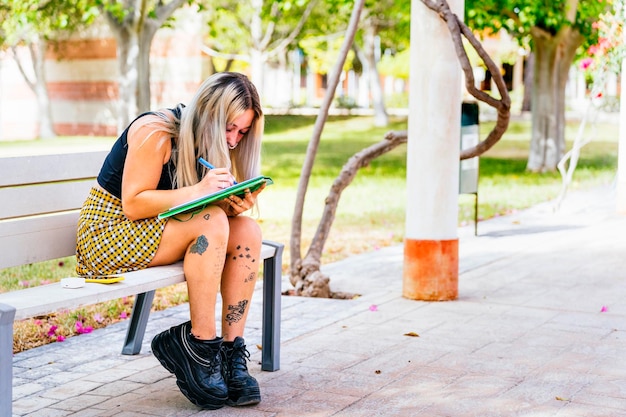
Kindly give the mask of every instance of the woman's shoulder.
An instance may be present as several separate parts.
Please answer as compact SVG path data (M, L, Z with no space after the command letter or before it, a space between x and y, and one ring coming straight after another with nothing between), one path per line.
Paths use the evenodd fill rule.
M135 120L129 128L127 141L130 147L134 144L144 146L150 143L157 148L162 146L164 142L168 144L170 143L169 139L174 135L173 121L169 118L172 116L164 117L168 113L150 112Z

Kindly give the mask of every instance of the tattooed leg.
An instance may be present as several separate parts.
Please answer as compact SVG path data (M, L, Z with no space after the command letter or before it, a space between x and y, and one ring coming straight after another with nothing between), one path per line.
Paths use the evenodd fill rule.
M258 274L260 255L262 240L259 227L253 219L239 216L230 220L231 229L221 285L222 303L222 335L226 341L231 341L238 336L243 336L248 313Z
M225 320L229 326L240 321L244 317L248 303L248 300L242 300L236 305L230 305L227 307L229 312L226 316Z
M218 231L212 221L211 212L206 212L198 222L201 226L200 234L189 246L185 260L185 272L189 292L190 306L190 313L192 321L192 333L197 337L202 337L209 340L218 336L215 321L215 304L224 264L224 259L226 251L227 241L221 239L222 235ZM204 229L205 225L213 225L208 229ZM207 329L212 330L207 334ZM197 277L190 279L192 275Z

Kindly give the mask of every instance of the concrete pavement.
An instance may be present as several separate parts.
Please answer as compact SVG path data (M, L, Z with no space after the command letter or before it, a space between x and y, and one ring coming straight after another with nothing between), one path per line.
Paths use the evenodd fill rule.
M626 217L615 214L613 190L609 187L569 194L557 213L549 202L521 212L479 223L477 238L472 225L459 230L460 250L459 299L447 302L422 302L402 298L403 246L390 247L325 266L333 290L361 293L354 301L283 297L281 370L272 373L260 371L260 292L255 296L245 337L252 355L251 372L260 382L263 400L258 406L202 411L186 400L176 387L175 380L151 354L149 344L154 334L189 318L187 304L151 314L141 355L128 357L120 354L127 323L123 323L14 355L14 416L246 416L250 417L325 416L516 416L617 417L626 415Z

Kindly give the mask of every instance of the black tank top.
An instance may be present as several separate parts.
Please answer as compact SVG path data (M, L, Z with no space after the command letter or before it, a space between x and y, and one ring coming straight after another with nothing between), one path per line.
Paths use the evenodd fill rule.
M149 114L155 114L155 112L147 112L140 115L130 123L113 145L111 151L106 157L97 179L99 185L104 189L116 197L121 199L122 176L128 149L127 137L129 129L133 122L142 117ZM163 167L157 189L162 190L168 190L173 188L173 184L172 179L175 174L175 167L171 158ZM176 109L168 109L173 112L179 120L181 115L180 105ZM175 145L172 138L172 148Z

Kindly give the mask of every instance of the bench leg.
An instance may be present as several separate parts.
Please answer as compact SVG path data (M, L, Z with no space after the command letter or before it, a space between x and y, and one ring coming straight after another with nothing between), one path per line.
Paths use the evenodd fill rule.
M13 325L15 314L15 308L4 304L0 304L0 416L12 416L12 404L13 350Z
M138 294L135 300L124 346L122 350L122 354L129 355L135 355L140 353L141 347L145 332L146 327L155 293L155 289L144 293Z
M264 260L263 295L263 312L262 335L262 364L261 369L265 371L277 371L280 367L280 336L281 306L282 256L284 245L272 242L266 241L264 243L276 248L275 257Z

